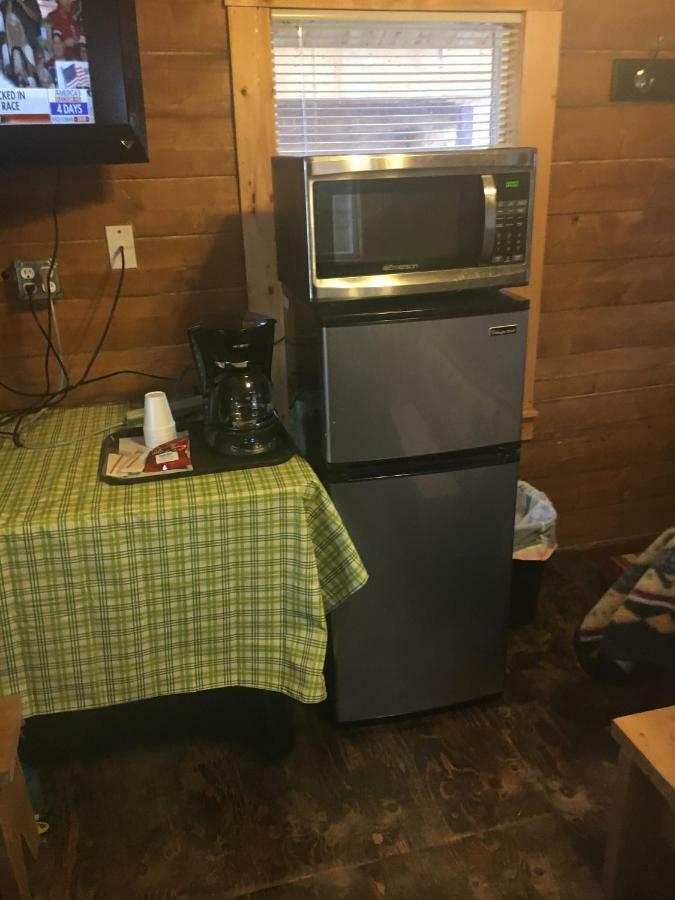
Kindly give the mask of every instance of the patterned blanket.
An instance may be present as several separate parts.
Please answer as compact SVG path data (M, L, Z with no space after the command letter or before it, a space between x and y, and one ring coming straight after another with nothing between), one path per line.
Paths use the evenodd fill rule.
M646 662L675 668L675 528L669 528L630 564L621 576L584 618L575 637L575 646L579 662L586 671L595 676L610 676L628 672L638 663Z

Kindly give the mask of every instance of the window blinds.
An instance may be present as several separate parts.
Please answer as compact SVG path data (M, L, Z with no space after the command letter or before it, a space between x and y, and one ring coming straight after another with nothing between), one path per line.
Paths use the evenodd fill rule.
M272 25L277 153L286 154L365 152L402 152L502 145L514 142L520 72L521 19L517 14L487 16L459 14L443 18L412 14L384 14L376 18L357 13L302 14L273 12Z

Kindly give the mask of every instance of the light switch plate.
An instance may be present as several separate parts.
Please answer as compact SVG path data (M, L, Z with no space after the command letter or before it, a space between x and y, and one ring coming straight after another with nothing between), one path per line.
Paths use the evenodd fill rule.
M112 269L121 269L122 265L122 257L119 251L120 246L124 248L125 269L138 268L136 255L133 226L129 225L106 226L106 235L108 247L110 263Z

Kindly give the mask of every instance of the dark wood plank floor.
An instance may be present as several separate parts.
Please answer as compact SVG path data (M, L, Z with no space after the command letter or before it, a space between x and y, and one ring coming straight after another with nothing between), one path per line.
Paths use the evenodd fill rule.
M248 898L254 900L434 900L555 897L588 900L602 896L598 887L617 751L607 729L613 716L675 702L671 683L655 675L632 686L609 686L591 682L576 666L570 642L575 625L607 585L608 577L591 554L566 552L550 560L536 624L512 633L507 688L502 696L476 705L395 722L337 728L320 709L295 707L296 737L293 749L278 762L262 761L230 726L235 715L218 695L209 696L206 716L229 737L219 741L196 734L194 704L142 706L126 716L34 721L28 735L31 754L56 761L42 764L42 779L51 831L42 841L40 859L31 869L35 900L206 900L210 898ZM664 881L645 889L650 900L671 895ZM159 736L149 743L146 725L151 718L162 723Z

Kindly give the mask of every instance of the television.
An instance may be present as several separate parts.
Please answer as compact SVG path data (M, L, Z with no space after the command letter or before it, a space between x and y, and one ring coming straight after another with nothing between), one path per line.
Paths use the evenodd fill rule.
M143 162L148 160L144 106L134 0L0 0L0 166Z

